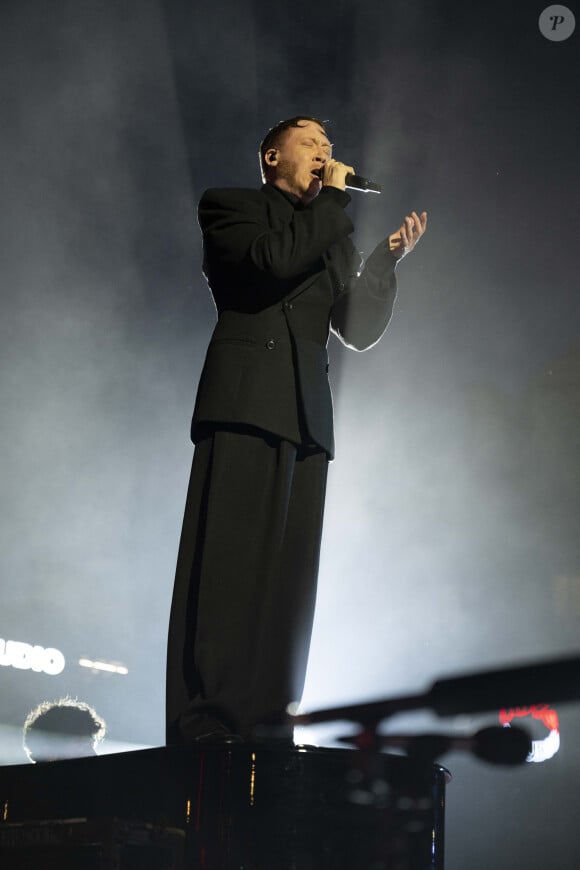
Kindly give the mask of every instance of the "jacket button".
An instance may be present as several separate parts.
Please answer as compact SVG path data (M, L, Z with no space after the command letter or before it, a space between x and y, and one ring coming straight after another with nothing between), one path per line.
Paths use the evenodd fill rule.
M267 341L266 345L267 349L271 350L275 348L276 347L276 343L275 340L271 339Z

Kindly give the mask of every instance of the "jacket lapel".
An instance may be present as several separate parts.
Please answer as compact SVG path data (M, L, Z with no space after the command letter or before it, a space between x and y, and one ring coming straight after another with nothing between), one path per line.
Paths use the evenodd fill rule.
M282 192L274 186L270 184L264 184L261 189L267 200L269 205L269 214L270 218L274 217L279 224L289 223L296 208L300 208L301 204L296 205ZM320 269L310 274L299 284L286 294L285 301L291 301L306 291L319 277L326 267L326 254L324 254L320 262Z

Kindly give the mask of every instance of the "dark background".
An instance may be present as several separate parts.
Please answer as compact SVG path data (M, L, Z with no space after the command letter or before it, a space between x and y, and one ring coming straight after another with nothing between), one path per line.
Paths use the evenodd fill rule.
M0 666L0 757L6 763L22 761L16 730L36 702L70 693L94 705L108 722L110 745L162 745L166 632L176 553L192 450L187 433L197 382L215 314L201 271L195 204L205 186L259 185L257 147L268 127L300 112L328 119L336 156L384 185L383 196L352 194L357 245L367 253L413 209L429 211L429 230L414 253L400 265L397 311L385 338L367 354L349 353L332 339L331 354L337 429L337 458L331 467L317 615L304 703L305 708L422 691L437 677L577 652L580 623L580 300L578 289L578 32L564 42L549 42L537 28L543 4L357 1L307 3L59 0L4 0L0 9L0 188L2 192L0 282L0 637L62 650L67 666L59 676ZM447 866L452 870L522 867L576 868L578 861L579 705L558 705L562 748L552 760L507 772L456 755L448 757ZM497 721L496 715L433 723L426 714L392 722L393 729L447 728L464 732ZM128 675L94 673L78 665L80 656L125 664ZM533 721L534 738L546 736Z

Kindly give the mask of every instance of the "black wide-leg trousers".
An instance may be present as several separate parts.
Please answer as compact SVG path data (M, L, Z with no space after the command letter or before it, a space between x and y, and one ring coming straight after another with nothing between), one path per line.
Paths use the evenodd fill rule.
M257 430L230 427L210 432L195 448L178 557L170 621L167 666L167 743L185 743L220 726L249 737L258 723L283 715L289 702L299 700L303 691L314 611L328 461L326 452L309 450Z

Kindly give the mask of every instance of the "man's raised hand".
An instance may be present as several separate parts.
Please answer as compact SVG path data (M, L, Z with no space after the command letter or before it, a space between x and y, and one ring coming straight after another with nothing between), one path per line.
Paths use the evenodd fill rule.
M403 224L396 233L391 234L388 238L390 250L397 259L401 259L413 249L420 238L426 230L427 222L427 212L422 212L420 217L414 210L410 216L406 216Z

